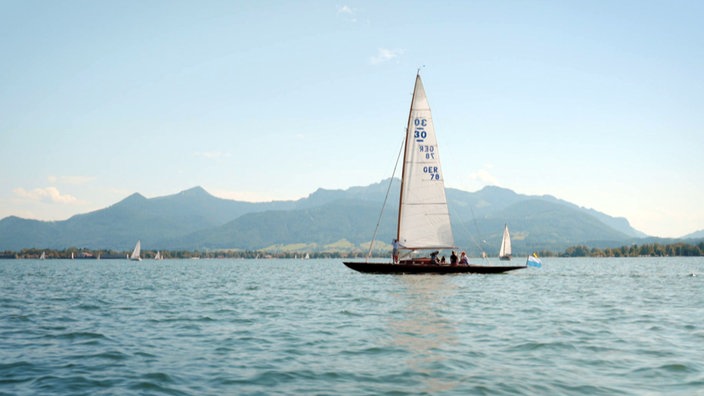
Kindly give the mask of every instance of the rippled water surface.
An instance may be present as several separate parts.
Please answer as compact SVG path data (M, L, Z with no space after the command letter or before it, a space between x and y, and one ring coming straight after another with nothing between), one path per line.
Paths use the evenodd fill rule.
M178 395L227 394L606 394L704 394L704 258L629 259L570 259L546 258L542 269L531 268L504 275L367 275L353 272L336 260L166 260L158 262L64 260L58 261L0 260L0 394L174 394Z

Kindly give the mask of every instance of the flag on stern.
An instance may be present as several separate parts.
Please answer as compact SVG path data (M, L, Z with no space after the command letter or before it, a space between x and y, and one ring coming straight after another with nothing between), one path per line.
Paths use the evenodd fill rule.
M536 267L540 268L542 266L542 262L541 261L538 257L536 253L535 254L534 252L532 256L528 256L526 264L528 266Z

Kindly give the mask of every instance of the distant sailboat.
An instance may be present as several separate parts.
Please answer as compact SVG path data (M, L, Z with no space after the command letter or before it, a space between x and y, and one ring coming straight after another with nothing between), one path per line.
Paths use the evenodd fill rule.
M130 260L135 261L141 261L140 253L141 251L141 241L138 240L134 249L132 253L129 257Z
M512 254L511 243L509 231L507 225L505 225L502 241L500 249L499 256L500 260L511 260Z
M156 260L162 260L163 258L160 252L158 250L154 258Z
M444 274L455 273L500 273L525 268L520 266L448 265L440 265L434 259L441 250L456 249L454 241L444 186L437 142L429 104L419 74L417 74L406 131L397 227L396 240L409 257L398 262L360 262L348 261L342 262L348 267L359 272L372 273L401 274L432 273ZM413 252L423 250L433 251L430 258L412 257Z
M39 258L40 260L44 260L46 259L46 255L45 252L42 252Z

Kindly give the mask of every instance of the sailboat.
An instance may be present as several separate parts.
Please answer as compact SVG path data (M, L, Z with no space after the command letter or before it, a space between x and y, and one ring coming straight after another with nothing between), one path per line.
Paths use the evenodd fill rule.
M141 261L140 253L141 251L141 241L138 240L133 251L129 257L130 260L135 261Z
M440 250L455 249L438 147L430 109L424 88L419 73L417 73L407 126L404 149L396 240L406 258L397 262L368 262L343 262L348 267L358 272L396 274L435 273L441 274L452 273L501 273L527 267L523 266L449 265L441 265L433 259L425 257L413 257L414 252L423 250L432 252L431 257L435 258Z
M156 256L155 254L154 260L162 260L163 258L160 252L161 251L157 251Z
M511 247L511 243L509 231L507 225L505 225L499 255L500 260L504 261L511 260L512 254Z
M40 256L39 258L40 260L44 260L46 259L46 255L44 251L43 251Z

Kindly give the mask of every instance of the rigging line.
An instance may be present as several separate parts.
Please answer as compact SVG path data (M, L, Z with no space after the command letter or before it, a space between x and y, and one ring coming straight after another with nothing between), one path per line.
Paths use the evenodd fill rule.
M450 217L457 219L461 219L458 221L461 231L463 231L479 250L482 251L482 249L480 245L477 241L474 236L475 233L472 232L467 225L469 223L466 221L462 221L463 217L459 215L459 211L455 209L450 207L449 202L448 205L449 212L455 214ZM479 234L479 229L473 209L470 204L471 215L472 213L472 219L476 230L476 234Z
M476 239L472 236L472 240L479 249L479 250L484 261L488 263L488 255L486 255L480 243L478 243ZM481 237L480 232L476 218L472 207L470 205L470 210L472 214L473 222L476 230L477 236L478 234L481 240Z
M374 232L369 246L369 250L367 256L368 260L371 256L375 240L386 205L398 165L400 158L404 148L406 137L404 133L404 137L402 140L401 145L390 180L387 189L385 197Z

